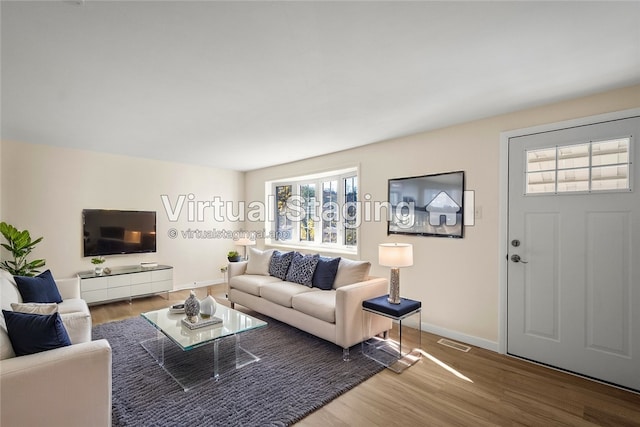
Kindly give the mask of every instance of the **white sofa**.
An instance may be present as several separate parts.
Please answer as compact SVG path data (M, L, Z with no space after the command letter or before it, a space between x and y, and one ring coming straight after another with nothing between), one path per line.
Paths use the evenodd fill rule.
M91 341L91 317L86 302L80 298L80 283L78 278L55 280L64 302L58 303L58 311L69 336L72 345L38 353L16 357L7 332L4 317L0 315L0 425L5 426L111 426L111 410L112 368L111 347L106 340ZM21 303L22 299L12 276L4 270L0 270L1 307L5 310L12 310L11 303Z
M387 332L391 327L391 320L378 316L371 316L366 319L368 323L363 327L363 318L362 301L388 293L388 279L368 276L368 270L363 280L354 283L334 285L329 291L286 281L266 274L246 274L247 261L231 262L228 267L228 281L229 287L228 298L232 306L239 304L322 338L343 348L343 360L349 360L349 348L372 336ZM338 271L349 264L351 260L341 259Z

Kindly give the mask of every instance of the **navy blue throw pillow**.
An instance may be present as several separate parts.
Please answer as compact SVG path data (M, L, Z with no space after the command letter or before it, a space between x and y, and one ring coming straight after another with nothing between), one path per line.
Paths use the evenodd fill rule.
M4 316L8 334L15 354L19 356L27 355L71 345L70 339L61 319L59 313L48 315L31 314L2 310Z
M314 273L312 284L313 286L323 290L329 290L333 288L333 286L337 272L341 258L340 257L334 258L324 257L320 257Z
M14 278L24 303L61 303L63 300L51 273L50 270L47 270L37 276L31 277L15 276Z
M278 251L274 251L270 261L269 270L269 274L274 277L281 278L279 279L285 280L287 272L291 263L293 256L293 252L282 253Z

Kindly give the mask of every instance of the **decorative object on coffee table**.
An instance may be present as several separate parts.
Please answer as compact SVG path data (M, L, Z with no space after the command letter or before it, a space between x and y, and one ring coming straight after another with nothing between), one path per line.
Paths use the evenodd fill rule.
M413 265L413 253L411 244L395 243L379 244L379 265L391 267L390 280L390 288L388 302L394 304L400 304L400 298L399 267L407 267Z
M188 320L192 323L197 322L200 309L200 303L196 296L195 291L191 289L190 295L185 301L184 306L185 314Z
M211 317L215 314L217 306L215 299L210 295L209 295L200 301L200 314L203 319L207 319Z

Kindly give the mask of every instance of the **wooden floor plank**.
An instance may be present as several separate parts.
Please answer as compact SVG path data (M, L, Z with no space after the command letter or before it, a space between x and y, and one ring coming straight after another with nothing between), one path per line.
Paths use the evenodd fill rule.
M306 427L377 425L386 426L426 425L431 426L545 426L554 425L585 426L640 426L640 395L515 358L475 347L466 353L438 344L439 336L421 332L421 346L425 357L400 375L386 369L303 419L296 425ZM162 295L90 307L94 325L137 316L142 312L159 309L185 300L189 291L177 291ZM212 293L220 304L229 304L224 297L226 285L217 285L213 287L197 289L198 299ZM415 340L418 334L403 334L403 339L411 337Z

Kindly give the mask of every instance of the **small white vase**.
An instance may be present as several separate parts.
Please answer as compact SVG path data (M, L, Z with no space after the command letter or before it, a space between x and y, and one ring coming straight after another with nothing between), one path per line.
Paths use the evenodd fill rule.
M200 301L200 313L203 318L209 318L215 314L217 308L217 304L214 298L210 295L209 295Z
M103 271L103 267L101 266L96 266L94 271L95 271L96 276L97 275L102 275Z

